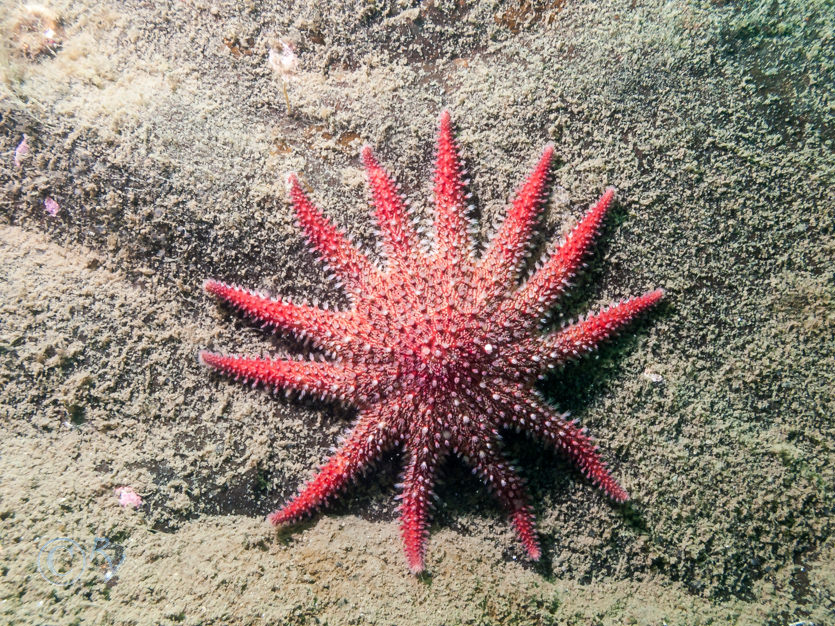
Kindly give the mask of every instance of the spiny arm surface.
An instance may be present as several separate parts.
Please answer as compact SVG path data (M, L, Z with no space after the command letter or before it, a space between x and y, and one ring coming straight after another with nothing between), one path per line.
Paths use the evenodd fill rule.
M324 259L350 292L356 292L376 274L376 270L365 255L354 246L337 227L333 225L309 199L302 189L295 174L291 174L288 178L289 192L293 208L299 221L300 226L307 236L311 245Z
M463 262L470 262L471 239L468 232L466 196L462 165L458 147L452 133L452 125L448 111L443 111L440 119L434 181L434 189L436 210L435 219L436 241L439 267L455 270Z
M496 449L497 445L490 446L481 440L470 439L462 442L462 451L476 472L488 486L490 490L506 509L519 538L532 560L539 560L541 551L535 528L535 519L528 503L527 489L516 471Z
M623 301L592 315L548 336L543 340L542 355L552 362L562 362L569 358L577 357L593 350L602 342L617 333L626 325L648 309L657 304L663 297L665 292L661 289L656 289L641 296Z
M320 469L317 473L300 491L298 495L268 517L271 523L278 525L296 520L312 512L325 503L331 497L341 490L391 446L392 434L388 429L388 417L383 413L369 412L359 417L358 422L339 448Z
M489 295L494 296L508 289L516 278L521 260L527 251L535 222L547 198L549 173L554 151L553 145L549 144L545 149L536 166L520 188L500 228L490 241L483 257L479 260L476 281L478 288L486 290Z
M596 204L592 206L581 221L564 242L512 297L508 302L510 309L516 311L515 319L538 319L546 311L551 308L580 268L584 257L588 252L598 233L603 220L614 197L615 189L609 188Z
M361 157L365 167L372 199L373 212L380 227L383 249L387 257L394 266L400 266L417 255L417 237L410 221L406 203L393 179L378 162L369 146L364 146L361 152Z
M213 280L206 280L203 287L206 291L234 307L250 318L266 325L290 332L301 338L309 338L318 346L332 349L336 347L334 338L343 334L349 322L349 314L323 310L317 307L307 305L290 303L275 299L232 285Z
M408 447L410 458L404 474L399 508L401 520L401 530L407 562L410 570L414 573L419 573L425 570L424 561L433 489L439 464L442 458L435 447L434 441L415 441Z
M574 421L567 419L568 413L560 415L545 405L534 399L529 399L520 410L508 414L505 425L509 428L517 428L530 432L563 453L595 484L615 502L624 502L629 499L628 493L614 478L600 457L597 446L587 433L585 428L581 427Z
M274 389L294 390L328 399L336 398L343 401L355 402L361 378L346 365L327 362L307 361L230 356L201 350L199 357L202 363L244 383L259 383Z

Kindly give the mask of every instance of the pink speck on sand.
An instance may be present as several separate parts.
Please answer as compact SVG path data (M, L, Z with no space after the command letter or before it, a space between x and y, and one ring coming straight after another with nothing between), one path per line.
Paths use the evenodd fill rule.
M274 48L270 48L268 56L268 64L280 77L289 78L295 74L298 67L298 58L295 53L293 45L281 39L279 42L282 48L280 53Z
M20 168L25 157L29 154L30 150L28 143L28 137L24 134L22 139L15 150L14 155L14 161L15 167Z
M115 493L119 498L119 504L123 507L137 508L142 505L142 500L139 494L137 494L133 488L127 486L115 488Z
M48 197L43 200L44 207L46 211L49 215L54 216L60 211L60 205L52 197Z

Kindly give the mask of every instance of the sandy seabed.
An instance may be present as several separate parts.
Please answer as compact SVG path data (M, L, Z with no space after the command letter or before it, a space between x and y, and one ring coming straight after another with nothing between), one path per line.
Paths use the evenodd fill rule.
M1 0L0 13L0 621L7 624L454 625L626 624L819 625L835 623L835 262L835 91L835 30L831 2L460 1L319 3L102 0L32 4ZM543 241L564 232L608 184L618 187L618 202L585 274L561 313L567 317L661 285L669 292L664 306L595 356L562 369L543 391L590 427L614 473L634 497L629 507L613 506L564 460L521 437L507 440L528 481L545 553L542 563L529 564L499 508L461 463L449 463L431 531L427 577L415 578L405 571L393 494L402 458L392 453L327 512L280 534L263 520L323 460L352 416L347 409L282 399L214 377L196 363L198 349L260 354L293 350L286 338L262 332L201 293L207 276L297 298L346 303L305 245L284 199L284 173L297 170L323 209L361 243L374 241L357 149L370 142L428 221L435 124L443 107L451 109L472 178L482 241L546 141L557 145L555 188L543 219ZM121 507L115 490L128 485L142 497L141 507Z

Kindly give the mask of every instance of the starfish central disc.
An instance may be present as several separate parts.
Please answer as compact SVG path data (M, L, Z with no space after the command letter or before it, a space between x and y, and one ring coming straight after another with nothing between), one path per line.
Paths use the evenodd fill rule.
M395 348L386 363L387 373L398 379L402 369L416 373L418 380L434 389L453 391L461 386L460 375L469 374L479 378L494 348L488 341L482 341L480 347L472 332L465 329L448 330L439 325L428 325L424 328L416 328L412 337L409 337L408 329L403 329L401 334L406 337L399 348ZM402 368L403 363L408 365Z
M203 363L238 379L342 402L358 408L358 419L336 451L296 496L268 517L275 524L288 524L310 513L335 496L387 450L400 445L407 459L399 494L402 537L409 569L423 572L433 488L441 462L450 453L464 458L503 504L531 560L540 558L540 548L523 480L502 454L501 430L523 430L567 455L591 481L618 503L629 497L608 471L587 431L551 408L534 388L543 370L590 351L664 296L660 289L620 302L551 333L541 331L541 319L555 304L581 266L615 194L609 188L562 243L551 248L542 264L520 285L518 276L539 214L547 200L553 147L549 144L513 199L504 221L479 257L475 254L469 226L467 182L447 111L441 115L435 171L434 247L427 253L397 186L367 146L361 150L385 262L381 268L358 249L310 200L293 174L288 179L289 198L302 230L349 295L352 307L341 312L274 298L213 280L205 282L206 290L261 323L310 341L329 356L329 360L247 358L201 352Z

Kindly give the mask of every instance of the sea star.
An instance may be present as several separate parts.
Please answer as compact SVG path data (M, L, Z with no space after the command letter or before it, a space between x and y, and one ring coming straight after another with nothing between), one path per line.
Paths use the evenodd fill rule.
M402 536L409 570L422 573L435 480L444 457L453 452L465 460L504 505L531 560L539 560L541 551L523 480L502 453L501 429L523 430L562 451L615 502L624 502L629 496L607 470L585 428L552 409L534 387L544 370L589 351L664 296L660 289L620 302L554 332L543 332L541 322L582 264L615 194L610 187L561 244L552 248L544 262L520 285L518 278L537 217L547 200L553 145L548 144L533 171L520 187L505 219L479 257L469 230L467 182L447 111L441 114L434 182L434 247L423 246L421 229L414 227L407 201L367 145L361 149L385 260L382 268L362 252L312 204L293 173L288 178L289 195L300 227L349 295L352 306L345 311L298 304L209 279L204 289L261 323L311 341L329 360L243 358L201 351L201 362L237 379L345 403L358 409L358 419L339 447L300 492L268 517L276 525L295 521L326 503L389 449L401 444L409 458L398 494Z

